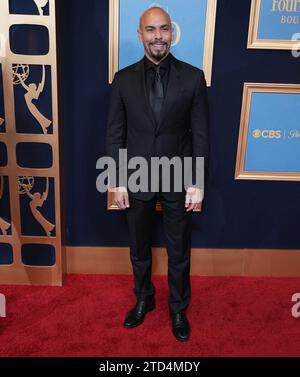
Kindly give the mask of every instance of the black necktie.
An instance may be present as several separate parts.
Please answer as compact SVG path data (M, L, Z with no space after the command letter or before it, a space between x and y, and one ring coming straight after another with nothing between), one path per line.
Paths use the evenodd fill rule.
M158 66L153 68L155 71L155 78L154 78L152 86L150 90L149 99L150 105L153 111L156 122L157 123L158 123L164 97L163 89L163 85L161 79L161 77L159 71L160 67Z

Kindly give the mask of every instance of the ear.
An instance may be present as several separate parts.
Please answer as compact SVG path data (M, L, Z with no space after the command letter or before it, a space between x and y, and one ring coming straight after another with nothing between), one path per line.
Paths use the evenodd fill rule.
M142 42L142 33L140 29L137 30L139 41Z

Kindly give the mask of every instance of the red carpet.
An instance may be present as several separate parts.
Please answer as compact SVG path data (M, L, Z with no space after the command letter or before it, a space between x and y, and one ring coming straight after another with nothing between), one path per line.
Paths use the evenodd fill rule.
M293 318L291 314L291 298L293 294L300 291L300 278L228 278L192 277L192 299L188 312L191 325L191 340L185 344L174 340L171 330L167 307L167 297L168 293L166 277L154 277L157 294L157 309L148 315L143 325L134 329L123 329L122 324L125 313L136 301L132 292L132 276L104 276L68 275L64 287L0 286L0 293L6 294L7 304L7 318L0 318L0 356L300 356L300 319Z

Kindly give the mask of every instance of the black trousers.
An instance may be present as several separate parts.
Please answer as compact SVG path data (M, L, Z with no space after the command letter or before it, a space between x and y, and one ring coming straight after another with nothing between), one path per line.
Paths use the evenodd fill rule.
M152 260L152 252L151 245L153 232L155 224L155 213L156 201L159 200L162 205L164 229L167 241L168 265L169 309L173 314L186 309L190 301L191 292L190 281L191 230L192 211L187 212L185 208L185 195L175 201L166 200L164 193L156 193L152 200L146 201L140 200L130 197L130 207L125 211L128 225L130 241L130 256L133 269L134 281L134 291L138 300L149 300L155 296L155 288L151 280Z

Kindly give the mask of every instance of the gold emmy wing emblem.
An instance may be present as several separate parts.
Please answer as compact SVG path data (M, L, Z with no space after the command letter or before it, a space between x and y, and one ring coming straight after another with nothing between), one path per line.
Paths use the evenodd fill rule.
M49 187L49 177L46 178L46 186L45 190L43 194L36 192L32 194L31 191L34 186L34 177L19 177L19 194L26 194L31 200L29 204L32 214L36 221L41 225L45 232L47 236L51 237L51 232L55 227L55 225L49 222L41 213L38 209L38 207L42 207L47 199L48 195Z
M39 15L43 16L44 15L43 11L42 7L43 8L48 4L48 0L34 0L34 2L36 5L38 9L39 13Z
M11 224L4 220L4 219L0 217L0 229L2 233L2 235L7 235L7 232L11 226ZM2 176L0 176L0 200L1 200L3 195L4 189L4 177Z
M24 94L25 101L29 110L34 117L40 125L42 129L44 134L47 134L47 130L53 121L48 119L38 110L36 106L32 101L39 99L40 95L43 91L45 83L45 65L42 66L42 79L38 86L34 83L27 84L26 86L25 81L29 75L29 69L28 65L13 65L13 73L14 85L18 85L21 84L26 91L25 96ZM18 71L21 70L21 72Z

